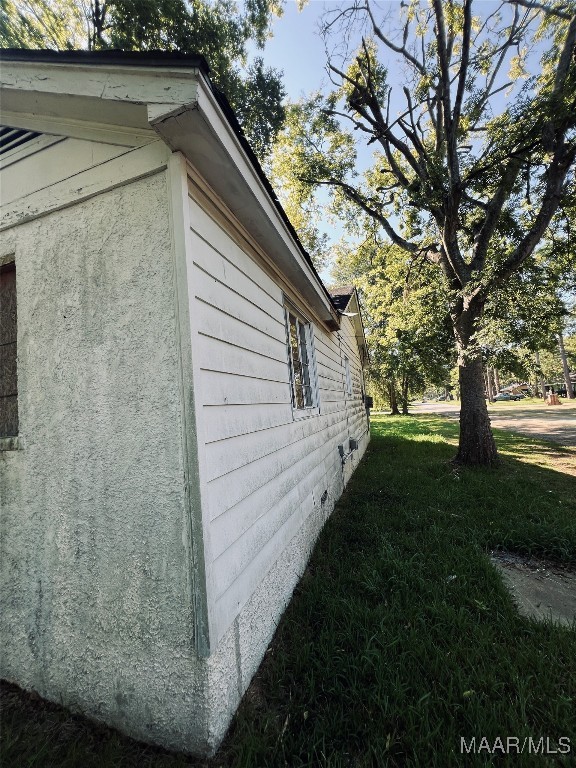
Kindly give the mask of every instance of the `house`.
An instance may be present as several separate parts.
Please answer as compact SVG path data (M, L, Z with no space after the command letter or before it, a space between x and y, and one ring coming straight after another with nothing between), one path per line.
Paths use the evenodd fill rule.
M197 754L214 753L266 649L323 525L370 440L362 374L366 351L356 293L345 290L334 304L298 240L224 98L211 85L203 58L155 53L16 51L2 51L2 88L0 263L2 327L0 475L2 514L2 677L146 741Z

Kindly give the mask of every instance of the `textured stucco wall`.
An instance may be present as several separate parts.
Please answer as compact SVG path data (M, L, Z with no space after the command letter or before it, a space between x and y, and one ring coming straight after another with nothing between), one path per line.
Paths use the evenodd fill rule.
M194 653L181 450L172 243L166 174L160 173L0 234L1 252L15 251L17 265L19 386L21 451L0 452L0 488L2 511L2 598L1 675L6 678L145 739L201 751L206 750L206 668Z

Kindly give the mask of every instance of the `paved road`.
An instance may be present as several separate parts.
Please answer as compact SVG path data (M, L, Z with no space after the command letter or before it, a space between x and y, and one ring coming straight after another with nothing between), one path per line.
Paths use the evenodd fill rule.
M535 404L525 405L521 402L489 405L489 413L491 421L493 427L553 441L565 446L576 446L576 402L562 401L562 406L550 406ZM411 410L415 413L436 413L453 418L459 418L460 405L450 402L432 402L430 403L415 403Z

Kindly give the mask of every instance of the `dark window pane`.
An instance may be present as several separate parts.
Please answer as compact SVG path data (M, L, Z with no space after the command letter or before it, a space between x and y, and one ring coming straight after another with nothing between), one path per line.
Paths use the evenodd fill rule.
M14 342L0 345L0 397L17 395L16 349L16 344Z
M0 437L14 436L18 435L18 408L17 397L16 395L8 397L0 397Z
M290 353L292 393L293 407L299 409L313 407L313 396L310 378L308 336L308 326L291 313L288 313L288 329Z
M14 263L0 267L0 345L11 342L16 342L17 335L16 290L16 285Z
M302 384L309 389L310 382L309 367L309 360L306 337L306 326L299 324L299 332L300 348L302 364ZM310 402L305 402L308 407L311 405L311 399Z
M299 324L299 336L300 342L301 358L304 365L308 365L308 358L306 336L306 326Z
M13 436L18 434L17 383L17 329L15 264L11 264L0 266L0 436Z

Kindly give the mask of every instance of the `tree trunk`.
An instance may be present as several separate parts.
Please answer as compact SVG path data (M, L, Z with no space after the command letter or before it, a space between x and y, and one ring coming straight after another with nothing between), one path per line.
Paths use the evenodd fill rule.
M500 383L498 370L495 368L493 368L494 382L496 393L497 395L500 391Z
M486 366L484 371L485 389L487 396L489 401L492 402L494 398L493 386L490 367Z
M535 352L535 361L537 369L537 380L539 383L541 395L542 399L546 399L546 392L544 379L542 377L542 373L540 365L540 359L539 352Z
M400 397L401 401L402 415L408 415L408 394L409 384L408 377L404 376L402 380L401 389L401 393Z
M492 367L488 367L487 371L491 389L491 401L493 401L495 397L498 393L495 386L494 376L493 369Z
M467 465L477 465L492 466L498 463L497 451L491 429L486 402L484 395L482 358L478 357L459 364L459 376L461 399L459 448L456 458L457 462Z
M391 412L391 415L400 415L400 410L399 412L396 394L395 382L392 379L389 383L389 396Z
M498 462L497 451L490 424L484 389L484 369L481 352L475 340L476 327L484 306L471 300L465 308L454 316L454 328L458 349L459 380L461 401L459 446L455 461L468 466L495 466Z
M567 394L567 398L574 399L574 394L572 388L572 384L570 378L570 372L569 368L562 334L558 334L558 345L562 364L564 379L566 387Z

